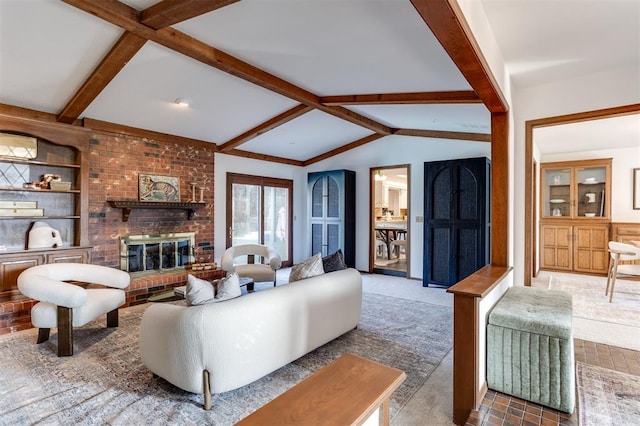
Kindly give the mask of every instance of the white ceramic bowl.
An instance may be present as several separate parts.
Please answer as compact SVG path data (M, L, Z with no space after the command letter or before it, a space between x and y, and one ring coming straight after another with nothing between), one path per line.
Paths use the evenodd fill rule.
M594 213L585 213L585 217L594 217L597 215Z

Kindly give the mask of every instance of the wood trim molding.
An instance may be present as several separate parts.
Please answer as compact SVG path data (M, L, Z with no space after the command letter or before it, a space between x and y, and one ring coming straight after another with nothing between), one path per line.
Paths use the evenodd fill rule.
M482 103L482 100L472 91L445 91L441 92L426 92L404 93L375 94L357 95L341 95L320 97L320 102L327 106L336 105L380 105L403 104L471 104Z
M119 134L126 136L130 136L149 139L171 143L177 143L193 145L212 150L217 153L218 149L216 143L183 137L132 127L122 125L93 119L85 118L83 122L85 128L96 131Z
M37 120L43 122L50 122L54 123L58 122L55 114L48 113L40 111L0 103L0 114L16 117L28 119ZM80 120L76 120L73 124L77 126L81 126L82 122Z
M534 234L535 219L533 215L534 196L533 167L534 163L533 152L533 130L537 127L545 127L554 125L575 123L585 121L640 113L640 103L563 115L547 117L539 119L529 120L525 122L525 178L524 233L524 285L531 286L531 279L536 271L532 271L533 257L538 249L533 238Z

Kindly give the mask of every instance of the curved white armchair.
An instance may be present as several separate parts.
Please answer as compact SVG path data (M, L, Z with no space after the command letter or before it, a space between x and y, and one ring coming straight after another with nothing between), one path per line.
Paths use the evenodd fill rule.
M130 278L128 273L113 268L97 265L70 263L58 263L34 266L22 272L19 276L17 282L20 292L28 297L40 301L31 309L31 322L39 331L37 344L48 340L51 328L58 327L58 356L73 356L73 328L82 326L102 315L107 314L107 327L118 327L118 307L125 303L125 293L123 289L129 286ZM85 288L64 281L73 281L103 285L110 288Z
M221 260L221 266L224 271L231 272L236 272L241 277L250 277L256 282L265 282L272 281L276 286L276 270L281 267L281 257L277 251L265 245L253 244L245 244L230 247L224 253ZM235 259L242 256L248 256L249 263L245 264L235 264ZM252 284L247 290L252 290Z

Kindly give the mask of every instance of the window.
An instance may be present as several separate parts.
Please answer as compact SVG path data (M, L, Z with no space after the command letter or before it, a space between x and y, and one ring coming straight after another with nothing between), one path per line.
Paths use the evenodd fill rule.
M290 266L292 262L292 204L293 180L227 173L227 247L243 244L263 244L276 249L282 258L283 266Z

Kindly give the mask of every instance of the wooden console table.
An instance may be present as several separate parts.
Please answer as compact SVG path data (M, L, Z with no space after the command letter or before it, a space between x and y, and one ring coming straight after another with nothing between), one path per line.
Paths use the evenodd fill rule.
M372 415L377 409L381 408L379 425L389 425L389 403L391 395L407 379L404 372L352 354L347 353L323 368L237 423L238 426L289 425L360 425Z

